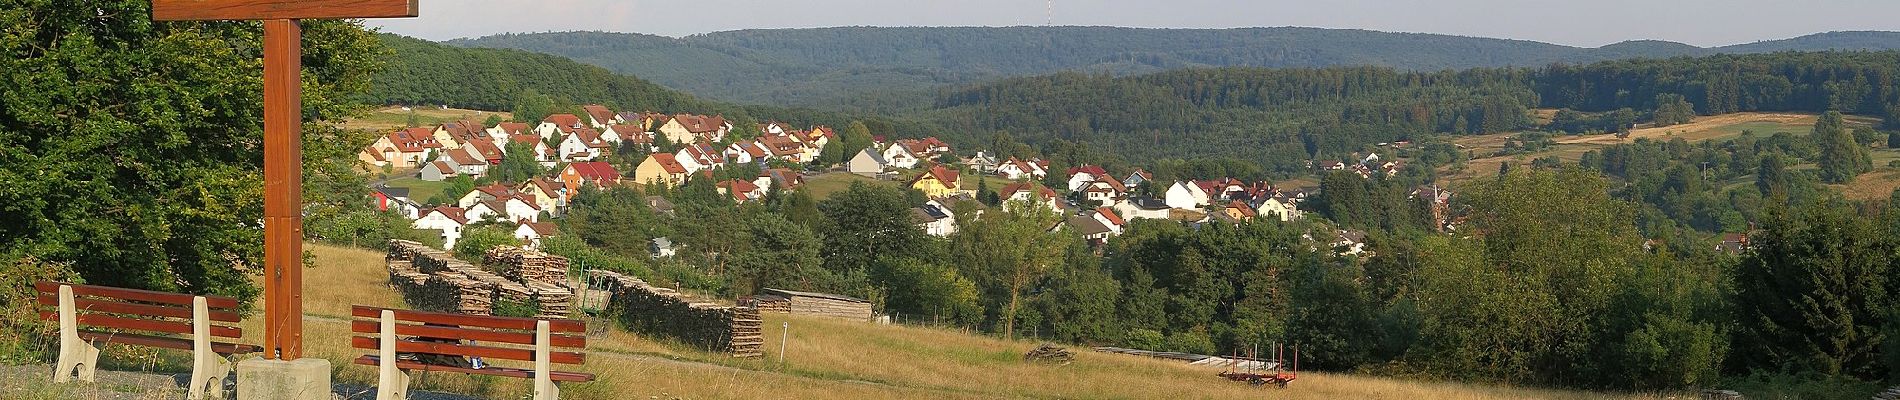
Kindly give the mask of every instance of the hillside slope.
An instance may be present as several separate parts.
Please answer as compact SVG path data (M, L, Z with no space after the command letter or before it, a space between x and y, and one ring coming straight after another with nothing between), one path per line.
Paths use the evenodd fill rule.
M1193 398L1410 399L1429 397L1472 399L1577 399L1657 397L1569 391L1509 388L1455 383L1423 382L1365 376L1304 372L1287 390L1257 387L1216 377L1217 369L1133 356L1098 353L1075 347L1076 362L1060 366L1024 363L1020 355L1036 346L1034 341L1001 339L945 329L882 325L833 319L767 314L767 348L780 349L780 327L790 324L784 364L774 359L740 360L657 341L613 329L588 338L589 353L583 371L600 374L595 382L562 385L563 397L575 399L644 398L742 399L777 398L880 399L889 398L1159 398L1191 393ZM306 323L308 356L328 359L341 370L335 377L339 383L374 385L374 368L348 363L362 351L349 348L348 304L401 307L401 301L386 285L381 252L312 243L314 269L330 279L306 281ZM483 379L454 374L431 374L413 384L412 388L496 398L518 398L529 390L528 381ZM243 328L260 330L261 320L252 317Z
M518 49L558 55L653 80L663 85L707 97L740 103L878 108L889 102L856 98L871 90L918 98L938 85L1070 70L1119 74L1135 74L1187 67L1310 67L1369 64L1405 70L1432 70L1512 66L1539 66L1555 62L1582 63L1614 59L1801 50L1880 50L1900 48L1900 32L1837 32L1709 49L1665 41L1632 41L1596 48L1582 48L1530 41L1428 34L1311 28L1165 29L1076 27L854 27L726 31L676 38L636 34L585 32L508 34L444 42L453 46Z

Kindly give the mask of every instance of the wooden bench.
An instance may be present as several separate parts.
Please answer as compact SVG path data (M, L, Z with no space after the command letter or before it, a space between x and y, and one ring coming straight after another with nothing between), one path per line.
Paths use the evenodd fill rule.
M230 355L260 352L261 346L214 341L213 337L236 339L242 337L242 329L229 325L240 321L238 299L219 296L195 296L187 294L42 281L34 283L38 303L53 309L42 309L38 314L43 321L58 321L60 328L60 352L53 377L55 382L66 382L74 378L86 382L93 382L99 353L105 344L114 343L192 351L193 356L192 373L188 388L190 399L203 398L206 394L222 399L223 381L231 369Z
M379 367L378 400L405 399L410 370L448 372L533 379L535 400L556 400L560 392L555 382L587 382L596 378L593 374L552 370L551 364L579 365L584 362L585 325L582 321L567 319L550 320L427 312L354 305L352 309L352 332L371 336L351 336L353 348L377 351L375 355L365 355L354 360L355 364ZM398 353L443 355L457 357L480 357L484 360L511 360L532 362L532 369L489 366L474 368L398 359ZM489 346L491 343L518 345L514 347ZM577 351L555 351L556 347Z

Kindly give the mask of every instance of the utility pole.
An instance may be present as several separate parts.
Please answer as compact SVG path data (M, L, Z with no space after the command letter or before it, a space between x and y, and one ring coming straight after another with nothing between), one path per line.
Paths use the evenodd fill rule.
M779 362L782 366L784 362L785 352L789 335L789 322L782 322L782 327L781 350L779 357Z

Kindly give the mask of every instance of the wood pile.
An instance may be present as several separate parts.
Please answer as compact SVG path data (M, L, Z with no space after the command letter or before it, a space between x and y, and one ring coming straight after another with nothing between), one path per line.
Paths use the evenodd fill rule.
M533 299L538 307L536 318L568 318L571 314L571 304L574 298L573 292L564 287L540 282L534 282L527 284L533 293Z
M515 246L496 246L485 253L484 263L500 271L502 275L512 280L526 284L541 283L563 287L568 287L567 276L569 261L564 257L547 254Z
M1068 349L1049 343L1043 343L1036 348L1026 353L1023 358L1025 362L1034 362L1064 365L1070 364L1074 360L1074 356Z
M1742 400L1743 396L1738 392L1731 390L1715 390L1705 390L1701 392L1701 399L1706 400ZM1878 395L1876 395L1875 400L1884 400Z
M770 288L764 288L760 294L740 302L762 311L833 317L868 321L874 317L872 305L869 301L841 295L794 291Z
M589 285L596 289L612 292L607 310L618 319L622 326L637 333L674 339L708 351L728 352L734 357L759 357L763 355L762 321L756 308L730 306L707 302L695 302L688 296L666 288L654 287L639 279L608 271L588 270L587 274Z

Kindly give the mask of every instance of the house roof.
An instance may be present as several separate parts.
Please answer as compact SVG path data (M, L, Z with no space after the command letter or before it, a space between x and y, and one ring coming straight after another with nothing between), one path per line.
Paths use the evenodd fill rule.
M934 178L947 187L953 189L957 187L959 176L959 172L955 170L947 168L941 165L935 165L928 170L921 174L910 183L914 184L926 177Z
M706 116L690 114L677 114L672 117L676 121L689 132L694 133L704 133L715 132L724 127L726 123L725 119L721 116Z
M512 142L527 144L533 146L542 143L542 140L540 136L531 134L516 134L508 136Z
M1068 175L1073 176L1079 173L1088 173L1096 177L1102 177L1108 175L1107 171L1102 167L1098 165L1084 165L1079 167L1069 169L1067 172Z
M778 136L768 135L760 138L758 142L775 156L785 156L797 154L802 154L803 150L804 144L792 139L788 136Z
M1014 197L1015 193L1028 190L1039 189L1036 194L1043 199L1057 198L1057 194L1051 188L1043 187L1027 182L1015 182L1004 186L1002 190L998 192L1000 197L1006 199Z
M522 134L523 131L528 129L529 125L525 123L513 122L502 122L497 124L497 128L505 134L512 135Z
M468 222L464 209L458 207L446 206L442 206L433 208L423 212L420 217L426 217L432 213L437 213L441 214L445 217L460 224L465 224Z
M610 125L606 128L617 135L623 140L630 140L639 143L651 143L651 138L646 136L644 130L638 126L627 124L617 124L615 125Z
M649 154L649 159L653 160L658 163L667 172L673 174L683 174L687 172L684 166L677 161L673 154L663 153Z
M763 157L767 155L766 151L753 142L740 142L732 144L751 157L756 158Z
M725 189L728 194L738 201L745 201L754 199L754 194L761 188L749 181L734 179L718 182L715 187Z
M1115 225L1124 225L1125 221L1112 210L1107 207L1099 207L1094 211L1104 217L1111 223Z
M1145 196L1130 198L1128 202L1139 208L1152 211L1157 210L1166 210L1171 208L1163 200Z
M580 118L572 114L553 114L548 116L542 121L552 123L559 127L573 127L581 125Z
M405 198L409 197L410 189L405 187L394 187L383 186L375 188L375 191L381 193L386 197L393 198Z
M862 150L858 156L854 157L854 161L858 157L869 157L869 160L878 165L883 166L889 164L884 158L881 153L872 148L867 147L866 149Z
M484 165L486 164L485 160L478 160L464 151L448 151L448 158L453 161L458 165Z
M543 177L535 177L522 184L521 189L525 189L531 186L536 187L540 192L550 196L559 196L559 186L554 184Z
M483 193L495 198L509 198L513 196L514 191L510 188L498 182L484 186L476 187L475 191Z
M572 136L578 138L583 145L592 148L606 148L611 146L600 138L600 133L591 128L584 127L575 129Z
M1236 200L1230 202L1225 208L1238 210L1242 217L1255 217L1257 215L1253 208L1240 201Z
M786 189L792 189L803 185L804 182L801 175L796 171L785 168L775 168L766 170L761 175L771 178L776 187Z
M523 222L519 225L529 227L536 235L544 237L552 236L558 233L558 227L554 224L550 222Z
M480 154L485 160L499 160L503 158L503 153L491 139L482 139L470 140L465 146L473 149Z
M585 181L590 181L599 184L616 181L622 176L609 162L577 162L568 164L568 168L573 170Z
M387 137L397 150L403 152L420 152L430 148L441 148L440 144L433 138L433 129L417 127L398 130L390 133Z
M445 161L439 160L430 163L430 165L436 168L439 173L445 175L454 175L456 170Z
M662 196L645 196L645 202L649 209L659 212L670 212L674 208L673 204Z
M1104 234L1112 232L1110 228L1093 218L1081 216L1071 216L1066 220L1069 226L1076 231L1086 236L1090 236Z
M602 105L594 104L582 106L584 112L586 113L596 121L603 123L609 123L615 118L615 114L610 110Z

